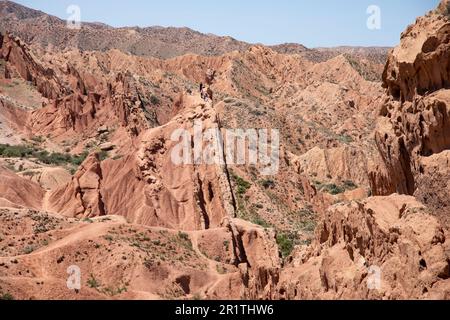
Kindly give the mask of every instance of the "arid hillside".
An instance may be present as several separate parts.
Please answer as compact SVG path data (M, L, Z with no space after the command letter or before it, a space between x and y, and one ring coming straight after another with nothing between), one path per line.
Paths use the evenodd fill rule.
M114 28L101 23L83 23L81 30L68 30L66 21L39 11L28 8L7 0L0 0L0 31L13 33L28 43L34 43L44 47L51 46L63 51L69 49L78 49L84 51L104 51L115 49L134 55L154 57L164 59L171 58L189 53L208 56L220 55L234 51L244 52L253 45L228 37L222 37L209 34L203 34L188 28L180 28L148 27L144 28L130 27ZM313 50L298 44L282 44L271 47L276 52L287 54L299 54L316 61L321 61L329 59L343 53L355 53L361 58L366 58L377 63L384 64L389 48L342 48Z
M69 30L62 20L7 1L0 1L0 298L36 299L450 299L450 235L448 169L450 125L448 103L450 38L449 1L443 1L437 9L416 21L401 35L401 44L387 55L388 48L353 48L309 49L296 43L269 47L244 43L230 38L206 35L187 29L161 28L114 28L100 24L84 24L81 30ZM225 135L229 132L257 132L258 150L270 149L271 156L258 164L227 157ZM81 287L75 291L67 287L68 272L74 268L81 272ZM253 150L249 139L241 146L248 161ZM182 144L184 162L177 161ZM211 152L198 156L198 148Z

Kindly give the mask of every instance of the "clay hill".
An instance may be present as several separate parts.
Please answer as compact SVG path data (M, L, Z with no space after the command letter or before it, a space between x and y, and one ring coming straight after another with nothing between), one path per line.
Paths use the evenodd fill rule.
M100 24L83 24L82 30L68 30L62 20L8 1L1 1L0 14L0 298L7 299L450 299L449 138L450 3L444 0L436 10L420 18L401 35L401 44L386 56L386 49L349 48L309 49L295 43L271 47L244 43L233 39L202 34L188 29L160 28L114 28ZM202 131L247 128L280 130L279 170L271 176L263 175L263 165L233 165L229 161L180 165L171 158L178 145L171 137L180 128L193 138L197 121L202 121ZM81 270L81 290L67 289L68 269L75 266ZM200 98L199 83L208 83L211 100ZM187 143L194 154L196 145Z

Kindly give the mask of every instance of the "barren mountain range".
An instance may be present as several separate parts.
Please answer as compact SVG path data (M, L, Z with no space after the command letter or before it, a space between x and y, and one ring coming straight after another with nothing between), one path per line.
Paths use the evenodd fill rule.
M0 298L29 299L450 299L450 165L450 1L443 0L437 9L418 19L401 36L401 43L396 49L347 47L310 49L298 44L284 44L270 47L245 43L231 38L207 35L185 28L115 28L101 24L85 23L80 30L68 29L64 20L6 1L0 1ZM205 133L210 129L276 129L280 131L279 171L267 177L261 165L235 165L227 161L220 163L176 164L172 158L177 146L172 134L182 129L194 138L199 120ZM81 271L81 290L67 288L68 271L75 266ZM208 84L211 94L205 101L199 92L199 83ZM186 144L195 153L196 145Z

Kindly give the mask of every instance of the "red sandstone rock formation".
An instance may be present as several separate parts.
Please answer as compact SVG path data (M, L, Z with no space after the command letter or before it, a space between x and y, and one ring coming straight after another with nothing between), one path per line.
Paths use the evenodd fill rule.
M328 210L316 232L316 245L298 251L293 257L291 261L281 273L280 282L284 298L295 299L418 299L423 298L448 299L450 292L449 253L450 243L437 219L428 213L426 208L411 197L394 195L389 197L374 197L363 202L335 205Z
M26 179L20 177L4 168L0 167L0 175L2 183L0 185L0 190L1 194L0 199L0 207L25 208L41 209L42 201L45 193L40 186Z
M415 195L426 204L432 205L443 218L448 215L449 197L442 195L442 183L447 180L450 172L444 168L448 167L446 158L450 148L450 115L449 74L448 69L449 60L450 23L444 9L449 4L443 1L438 9L427 16L418 19L415 25L410 26L402 36L401 44L390 54L383 77L388 93L382 105L375 135L381 159L370 173L372 189L375 195L385 195L397 192L404 194ZM440 161L442 169L438 175L433 172L428 164L431 160L436 163Z
M165 60L132 56L117 50L102 52L54 52L27 45L11 35L0 36L0 60L6 77L30 81L45 99L42 107L19 111L14 104L0 99L2 118L8 120L8 128L34 136L34 145L68 149L75 154L94 141L99 151L119 150L114 159L101 160L97 152L91 152L66 185L59 181L47 187L41 176L25 178L1 168L1 181L0 214L0 244L15 242L15 246L0 245L0 277L1 288L20 298L77 298L65 286L67 266L77 263L85 274L98 278L100 287L83 290L82 298L154 299L158 298L301 299L450 299L450 247L448 230L450 141L449 104L449 42L448 1L443 1L436 11L419 20L403 34L400 46L391 53L382 79L387 93L380 98L381 90L363 63L347 53L317 64L301 55L283 55L263 46L250 46L247 51L208 57L188 55ZM280 172L274 177L259 177L256 168L219 164L175 164L172 156L178 142L171 139L175 130L184 129L192 137L194 121L203 120L203 130L223 127L274 127L282 130ZM275 231L290 232L303 241L282 264ZM198 98L197 84L206 79L221 103L206 104ZM376 153L370 138L374 104L381 103L375 134ZM305 214L308 223L319 221L311 245L305 237ZM337 187L344 182L355 188L341 191ZM376 197L366 199L369 182ZM45 283L36 285L36 277Z
M180 142L171 140L172 133L178 129L183 128L192 133L194 119L203 119L204 130L218 125L216 115L211 106L194 106L177 118L162 127L149 130L141 136L141 142L138 148L119 160L108 160L100 163L95 156L88 157L69 184L52 193L49 199L50 210L74 217L84 216L88 217L106 215L121 215L126 217L129 222L152 226L160 226L174 229L193 230L207 229L220 226L225 217L234 218L234 205L226 168L219 165L178 165L172 162L173 148Z

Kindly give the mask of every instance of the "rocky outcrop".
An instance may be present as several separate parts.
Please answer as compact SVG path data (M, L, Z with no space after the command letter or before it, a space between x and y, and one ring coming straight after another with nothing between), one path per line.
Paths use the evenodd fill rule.
M135 85L134 80L129 76L121 74L114 78L106 80L107 84L93 79L92 75L84 73L82 76L70 66L67 77L74 93L60 97L47 106L33 112L29 125L32 131L38 134L42 134L46 132L51 132L56 136L69 132L77 134L92 134L105 123L112 125L119 125L127 130L130 136L134 138L157 123L157 119L147 116L146 106L142 100L139 89Z
M449 74L450 66L450 24L446 15L441 13L442 9L438 9L427 16L418 18L415 24L409 27L402 35L401 39L401 43L390 55L383 76L384 85L388 90L391 96L403 102L408 101L413 101L416 95L422 95L444 88L449 88L450 84L450 78ZM445 7L449 4L444 0L439 7Z
M13 255L18 263L8 264L8 270L0 268L1 285L21 297L72 297L66 286L66 267L75 263L86 273L99 278L99 288L80 292L79 297L105 298L108 293L122 298L319 299L393 299L450 298L450 248L448 229L450 143L448 51L448 1L443 1L438 10L421 19L404 33L401 45L391 53L383 78L386 93L383 98L376 71L368 61L355 60L348 48L318 64L299 55L284 55L260 45L214 57L187 55L166 60L134 56L120 51L90 52L69 49L62 52L26 44L10 35L0 36L0 61L9 85L19 77L32 82L45 98L29 104L33 110L15 113L16 106L0 103L5 119L29 135L29 147L76 154L84 150L110 152L104 161L93 151L71 177L47 166L43 170L34 158L26 161L38 165L21 172L34 183L2 169L0 207L31 208L52 213L0 210L0 231L7 230L7 239L0 239L0 263L8 263ZM230 128L272 128L281 130L279 169L274 176L261 176L262 164L243 166L226 163L220 138L209 154L217 162L199 161L197 149L203 147L202 157L210 146L204 134L218 134L223 126ZM207 83L209 97L219 102L213 106L198 97L198 83ZM14 240L17 234L33 247L18 248L1 244ZM285 256L294 244L303 243L282 263L277 239ZM378 117L374 148L370 134L374 128L372 119ZM120 31L132 38L141 32L126 28ZM376 197L367 199L369 182ZM293 52L297 48L280 46L278 50ZM75 168L74 158L67 157L68 166ZM4 163L21 167L23 160L11 162ZM372 106L382 101L379 113ZM236 215L265 227L238 219ZM95 27L88 25L81 32Z
M330 180L351 181L358 185L364 186L368 185L367 174L367 157L360 149L345 146L337 148L323 150L317 146L306 153L294 159L293 160L294 165L298 167L297 171L310 177L314 177L315 180L323 182Z
M42 201L45 194L44 190L37 184L19 176L12 172L0 166L0 176L2 183L0 183L0 207L17 208L25 208L40 209L42 205Z
M66 68L57 68L51 58L36 57L40 54L45 54L39 49L30 47L17 38L7 34L2 37L2 43L0 51L0 59L5 60L5 78L19 77L33 84L42 96L49 99L49 103L39 109L31 111L27 127L34 135L45 135L60 136L68 133L81 135L92 134L97 128L105 123L112 125L116 124L126 128L129 136L124 138L134 138L142 132L158 124L157 118L148 110L149 104L145 97L149 94L142 89L130 73L109 74L102 71L97 72L76 66L70 62L66 62Z
M240 220L235 220L227 225L232 234L234 249L236 256L236 260L240 271L241 277L246 288L245 293L240 299L266 300L274 299L279 279L279 274L281 267L281 260L279 256L278 247L275 241L275 235L273 230L265 230L250 223Z
M267 230L242 220L226 218L222 224L222 228L211 229L199 232L196 242L200 252L207 257L225 265L233 266L234 272L226 273L204 292L205 296L211 299L253 299L260 300L272 299L276 296L281 264L275 239L275 233L271 230Z
M415 195L426 204L433 204L426 194L442 192L442 185L450 174L444 153L450 149L450 93L449 89L450 81L450 43L450 23L444 9L448 7L448 1L443 1L438 9L426 16L418 19L415 25L410 26L402 36L401 44L390 54L383 78L387 93L380 110L380 117L377 123L375 137L380 155L379 161L374 165L369 174L374 195L387 195L393 193ZM439 176L430 172L426 164L430 157L437 158L442 157L441 170ZM442 202L438 207L434 201L433 207L438 210L437 214L446 215L450 205L448 197L441 197Z
M294 299L416 299L429 298L448 299L450 294L450 270L449 241L442 226L436 218L427 213L426 208L412 197L395 195L388 197L375 197L362 202L335 205L328 210L316 231L316 240L312 247L308 247L298 251L293 257L280 276L280 292L283 298Z
M71 175L66 169L61 168L43 167L45 168L34 169L28 170L21 174L20 175L38 184L43 188L47 190L54 190L69 183L72 179Z

